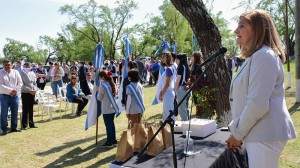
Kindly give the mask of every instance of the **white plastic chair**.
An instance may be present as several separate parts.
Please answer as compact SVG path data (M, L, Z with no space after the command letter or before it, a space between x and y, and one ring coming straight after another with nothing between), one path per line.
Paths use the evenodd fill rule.
M48 113L50 116L50 121L52 120L52 116L53 108L59 107L59 106L54 99L54 98L51 93L43 93L43 96L46 97L45 102L44 101L43 105L45 108L45 112L46 116ZM42 121L43 119L43 115L44 115L42 111ZM60 113L60 118L62 118L61 114L61 110Z
M60 100L60 104L59 109L61 109L61 103L64 102L65 102L65 114L66 116L66 112L68 108L68 104L71 103L72 106L70 107L72 107L71 112L72 110L72 115L76 114L75 113L75 107L76 103L70 102L68 100L66 96L66 94L67 92L65 87L59 87L59 95L60 99L58 100ZM64 92L64 96L62 95L62 91Z

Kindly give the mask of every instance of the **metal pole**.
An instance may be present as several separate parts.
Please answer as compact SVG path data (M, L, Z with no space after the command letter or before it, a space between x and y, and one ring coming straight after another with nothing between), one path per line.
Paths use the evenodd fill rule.
M295 20L296 38L296 43L295 47L296 55L295 53L296 63L296 73L295 71L296 77L296 102L299 103L300 103L300 52L299 54L300 50L300 1L298 0L296 0L295 3L295 9L296 13Z
M285 39L286 45L285 43L286 47L285 46L286 50L286 55L287 55L286 59L287 63L288 79L288 87L286 88L291 88L291 80L290 65L289 50L289 40L288 25L288 0L285 0L285 25L286 29L285 34Z

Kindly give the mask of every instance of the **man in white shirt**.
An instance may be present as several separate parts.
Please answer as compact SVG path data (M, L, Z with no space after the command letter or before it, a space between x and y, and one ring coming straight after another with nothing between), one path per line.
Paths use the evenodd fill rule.
M86 80L82 81L82 85L81 83L82 87L81 88L83 93L86 95L91 95L93 90L93 84L91 76L91 74L92 73L88 72L86 74Z
M7 60L3 60L3 65L4 69L0 70L0 86L1 108L1 124L2 134L0 135L6 135L7 133L7 128L8 124L7 122L8 108L10 108L11 112L11 132L18 132L22 131L17 128L18 119L18 115L19 97L17 93L20 92L21 88L23 84L21 77L18 71L13 69L12 70L12 65L11 61Z

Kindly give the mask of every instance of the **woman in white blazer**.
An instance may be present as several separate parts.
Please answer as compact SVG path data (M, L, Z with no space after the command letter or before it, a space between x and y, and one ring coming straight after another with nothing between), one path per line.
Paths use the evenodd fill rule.
M230 88L230 103L233 120L229 125L231 135L226 141L228 148L245 147L247 151L249 167L254 168L262 167L265 168L274 168L278 167L278 163L279 157L286 144L287 140L296 138L296 134L294 128L291 118L287 109L284 94L284 77L283 64L285 61L285 54L282 48L279 37L271 17L264 10L253 10L242 14L239 19L238 26L235 31L237 44L241 45L240 57L246 58L245 62L236 74L232 80Z

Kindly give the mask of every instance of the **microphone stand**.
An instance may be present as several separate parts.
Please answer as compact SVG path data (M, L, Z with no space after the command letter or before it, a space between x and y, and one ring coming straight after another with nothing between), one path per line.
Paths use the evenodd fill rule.
M189 94L196 85L204 75L212 64L212 63L207 66L207 67L196 80L182 99L177 105L174 109L169 111L170 113L167 118L162 124L151 138L147 143L142 149L137 156L139 160L147 149L147 148L157 135L161 130L163 128L164 128L167 123L170 125L172 137L172 145L173 153L172 151L173 156L173 160L174 168L177 168L177 160L175 147L174 130L174 122L175 122L172 118L173 114L174 116L174 111L178 110L179 107L188 96ZM213 62L215 61L218 55L222 55L227 51L223 52L222 52L214 54L202 63L198 68L200 68L212 61Z

